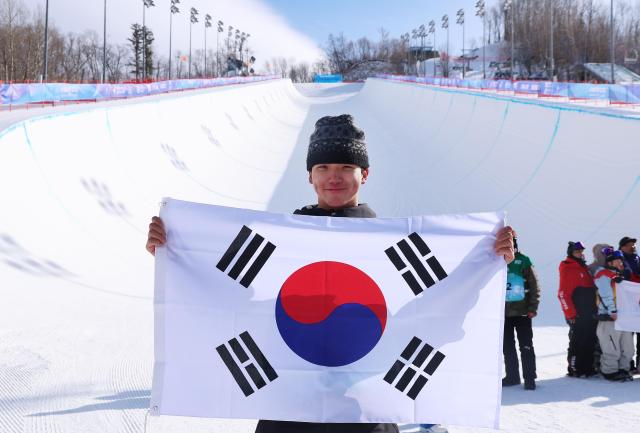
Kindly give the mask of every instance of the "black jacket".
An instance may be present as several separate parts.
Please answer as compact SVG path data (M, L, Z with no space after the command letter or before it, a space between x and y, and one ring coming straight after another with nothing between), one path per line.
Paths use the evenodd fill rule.
M313 423L281 421L259 420L255 433L399 433L398 424L384 423ZM327 210L320 208L316 205L306 206L300 209L295 210L293 214L316 216L342 217L363 218L371 218L376 217L375 212L366 204L361 204L356 207L333 210Z
M375 218L376 214L368 205L363 203L355 207L332 210L326 210L315 205L310 205L294 211L294 214L301 215L315 216L336 217L366 218Z

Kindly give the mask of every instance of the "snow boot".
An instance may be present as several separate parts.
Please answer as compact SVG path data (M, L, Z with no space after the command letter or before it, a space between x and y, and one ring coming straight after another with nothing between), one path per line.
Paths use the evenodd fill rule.
M611 381L620 381L621 379L621 377L620 372L607 373L601 372L602 375L606 380Z
M620 378L619 380L625 382L634 380L632 375L631 375L629 371L620 369L622 370L617 371Z
M587 370L587 371L577 374L578 377L583 377L588 378L599 375L597 374L599 373L595 370Z
M527 390L535 390L536 388L536 386L535 379L525 379L524 384L524 389Z
M513 378L508 377L504 377L502 380L502 387L505 387L518 385L522 382L521 381L519 377L511 377Z

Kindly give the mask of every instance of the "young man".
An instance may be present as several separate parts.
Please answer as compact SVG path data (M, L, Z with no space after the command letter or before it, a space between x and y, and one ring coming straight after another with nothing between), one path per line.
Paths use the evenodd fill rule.
M352 116L345 114L336 117L326 116L316 122L315 129L310 139L306 163L309 182L313 187L317 196L317 204L310 205L294 210L294 214L333 217L371 218L376 216L375 212L366 204L359 202L358 194L361 186L365 184L369 175L369 164L364 132L354 125ZM260 420L255 433L376 433L399 432L396 424L384 423L380 424L348 423L312 423ZM508 264L514 259L512 227L506 227L498 232L494 248L496 254L503 257ZM150 226L146 249L154 255L155 248L165 244L166 237L162 221L154 216Z
M514 238L515 259L508 266L507 295L506 293L503 350L506 375L502 381L502 386L513 386L521 383L518 357L515 344L514 330L517 334L522 366L525 390L535 390L536 368L536 360L533 344L532 319L536 316L539 303L540 291L531 260L519 250L516 239Z
M624 254L611 248L606 250L606 262L605 267L598 270L595 276L595 281L598 291L598 316L597 335L602 351L600 370L605 379L612 381L628 381L633 379L628 370L633 355L633 334L629 332L616 330L614 322L617 318L616 289L617 283L623 281L624 261Z
M594 352L596 341L596 332L597 322L595 317L597 309L595 300L596 296L596 287L587 267L584 256L584 245L580 242L568 242L567 258L560 263L559 268L560 277L558 295L559 301L567 322L570 326L568 356L568 377L589 377L597 374L594 368Z

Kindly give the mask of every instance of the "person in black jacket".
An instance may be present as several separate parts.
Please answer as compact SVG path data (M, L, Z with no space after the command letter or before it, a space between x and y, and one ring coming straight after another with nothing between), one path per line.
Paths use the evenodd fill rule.
M358 194L361 186L365 184L369 175L369 162L364 132L355 126L351 115L345 114L338 116L327 116L318 120L310 140L306 163L309 175L308 180L315 190L317 197L317 203L295 210L293 214L332 217L369 218L377 217L375 213L367 204L359 202ZM317 423L270 420L259 420L255 433L398 433L398 425L390 423ZM513 231L511 227L505 227L497 233L494 248L496 254L503 257L508 264L514 259L513 240ZM151 254L155 254L155 248L166 244L166 236L164 227L160 218L152 217L146 248Z
M530 258L519 251L516 239L514 237L515 259L508 266L507 289L505 308L505 316L503 346L503 351L506 376L502 380L502 386L513 386L521 383L518 355L516 351L515 336L517 334L518 345L520 350L525 390L535 390L536 368L536 360L533 340L532 319L536 317L539 304L540 290L537 278Z

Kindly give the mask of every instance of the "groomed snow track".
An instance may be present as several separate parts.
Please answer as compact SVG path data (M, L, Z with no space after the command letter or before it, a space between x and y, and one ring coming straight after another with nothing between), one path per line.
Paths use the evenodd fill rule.
M153 350L153 259L144 249L148 222L164 196L223 205L287 213L315 200L305 172L306 147L315 121L323 115L351 113L366 134L372 168L362 196L382 216L509 210L509 223L518 230L521 248L533 259L542 278L544 303L538 323L559 325L561 318L556 300L557 264L563 258L567 240L616 243L624 235L638 235L640 164L640 120L624 113L541 103L504 97L372 79L363 85L305 86L298 91L288 79L87 107L72 112L47 114L22 120L0 131L0 431L4 433L141 432L149 399ZM215 431L250 431L253 422L218 421ZM183 420L166 420L149 431L187 431ZM188 431L204 431L211 426L206 420L191 420ZM562 358L563 342L552 355Z

